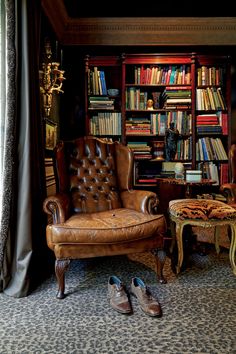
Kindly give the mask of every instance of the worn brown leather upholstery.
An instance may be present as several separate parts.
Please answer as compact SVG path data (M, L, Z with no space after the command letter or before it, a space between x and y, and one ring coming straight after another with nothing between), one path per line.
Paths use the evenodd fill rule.
M230 175L230 179L229 183L226 183L220 186L220 190L224 195L227 199L227 203L236 208L236 144L232 144L229 151L229 165L230 171L229 169Z
M68 142L59 142L54 150L55 158L56 173L58 180L58 193L54 196L47 197L44 203L44 211L52 216L54 222L47 226L46 234L48 247L53 250L56 258L55 269L59 287L57 297L63 299L65 290L64 277L71 259L76 259L103 256L108 256L150 251L155 255L157 266L157 275L160 282L165 282L162 272L165 258L163 247L163 237L166 231L166 221L164 216L155 212L159 202L157 195L150 191L136 190L132 189L133 154L129 148L119 143L105 142L104 140L93 137L84 137Z

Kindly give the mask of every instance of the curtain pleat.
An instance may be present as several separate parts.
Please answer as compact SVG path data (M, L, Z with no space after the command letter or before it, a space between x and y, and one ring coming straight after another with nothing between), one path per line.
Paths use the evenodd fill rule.
M15 91L15 111L13 115L14 125L14 140L12 149L14 154L13 162L13 178L11 184L11 196L10 200L11 210L6 241L3 256L3 265L1 271L2 290L8 295L15 297L27 296L45 275L48 268L50 259L45 239L45 232L46 218L42 210L42 204L45 193L44 173L43 132L43 125L40 114L39 93L39 82L38 78L39 66L40 31L40 17L41 9L39 0L24 0L20 2L15 0L15 39L14 44L16 56Z

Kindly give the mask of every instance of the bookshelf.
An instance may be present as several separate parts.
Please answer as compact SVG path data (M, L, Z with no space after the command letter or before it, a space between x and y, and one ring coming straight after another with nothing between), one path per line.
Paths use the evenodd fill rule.
M196 59L196 88L195 111L195 138L194 138L196 150L195 154L196 158L196 167L203 170L204 175L208 178L216 179L216 185L227 183L229 176L228 153L231 142L231 91L230 68L230 58L226 56L206 56L199 55Z
M194 73L191 54L166 54L132 54L124 55L122 63L123 80L122 84L123 100L123 110L125 143L133 149L135 158L135 177L134 182L137 187L145 183L145 177L149 183L156 184L155 177L162 177L163 163L166 159L165 148L165 141L166 129L170 127L170 123L174 123L176 129L178 129L179 137L177 145L178 157L176 155L176 161L188 162L192 160L191 138L192 128L192 101L193 91L192 78ZM149 156L138 152L136 147L143 144L150 148ZM153 102L151 109L148 107L149 99ZM159 153L155 150L158 145ZM174 173L170 171L170 177Z
M85 73L86 77L85 84L85 92L88 92L85 96L86 128L86 134L120 140L122 135L121 99L121 81L122 77L121 68L121 61L119 57L115 56L91 56L87 55L85 58Z
M88 134L110 137L117 139L131 148L134 153L134 184L137 188L149 185L155 185L155 177L163 177L163 166L166 161L167 155L165 149L166 130L172 122L179 132L175 157L170 163L182 162L186 169L202 169L203 178L215 179L217 185L224 183L228 180L228 151L231 144L230 124L231 118L230 58L226 56L209 55L194 53L152 53L148 54L123 54L119 57L106 56L102 57L85 57L86 84L86 121ZM120 91L118 96L114 97L99 91L95 94L91 89L94 85L93 70L105 72L107 88L116 88ZM109 111L108 117L103 118L109 128L109 117L114 112L118 112L119 116L116 130L104 129L106 130L93 129L91 123L99 114L103 117ZM103 97L113 105L108 108L91 107L91 96L94 100L94 94L99 102ZM169 171L172 178L174 171ZM100 123L94 123L95 127ZM168 179L168 174L164 174Z

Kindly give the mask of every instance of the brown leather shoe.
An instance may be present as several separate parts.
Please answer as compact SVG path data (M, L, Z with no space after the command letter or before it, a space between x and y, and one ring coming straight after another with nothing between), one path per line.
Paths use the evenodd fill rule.
M132 308L127 294L124 286L119 278L115 276L110 276L108 282L108 296L110 300L110 304L112 308L119 312L119 313L128 314L132 312Z
M140 278L136 277L133 277L131 283L131 294L135 296L136 297L143 312L144 312L148 315L153 317L156 316L160 317L162 314L161 307L158 301L158 300L153 297L145 284Z

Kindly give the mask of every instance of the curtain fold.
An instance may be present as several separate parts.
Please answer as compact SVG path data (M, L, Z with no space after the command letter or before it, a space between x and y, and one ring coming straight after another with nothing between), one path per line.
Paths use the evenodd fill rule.
M39 66L40 31L40 17L41 9L39 0L24 0L20 1L10 0L4 2L12 5L14 23L11 28L14 34L14 55L12 55L16 70L12 70L10 74L14 76L15 89L6 96L7 108L11 97L14 97L14 111L11 115L12 125L12 132L4 132L4 140L9 141L13 137L11 148L13 155L13 160L6 159L3 169L7 169L7 165L12 164L13 177L10 182L6 179L5 183L11 189L7 198L11 208L8 220L3 214L3 220L8 227L6 232L7 236L0 234L3 253L3 261L1 271L1 279L2 291L8 295L15 297L27 296L43 277L48 266L48 252L45 239L45 231L46 219L42 209L42 204L45 193L44 173L43 125L40 114L39 91L39 82L38 78ZM7 33L6 41L13 40ZM9 115L5 118L8 122Z
M10 213L12 192L14 156L14 149L15 143L14 139L15 133L16 97L16 89L15 85L16 77L16 61L15 38L15 6L14 1L1 1L1 55L0 59L1 63L0 82L0 88L1 92L0 97L0 119L1 123L0 152L0 225L0 262L1 270L3 271L3 265L6 248L6 244L9 233ZM4 288L7 275L6 273L1 272L1 278L0 289Z

